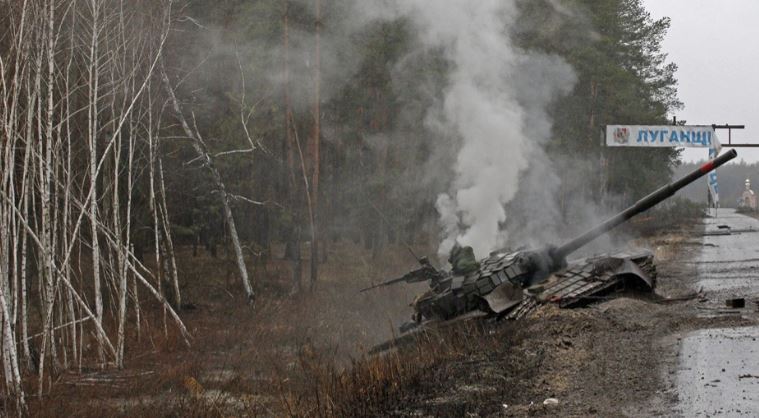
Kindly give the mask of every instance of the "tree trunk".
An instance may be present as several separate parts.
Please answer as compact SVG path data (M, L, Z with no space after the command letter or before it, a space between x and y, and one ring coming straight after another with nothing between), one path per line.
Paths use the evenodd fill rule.
M88 68L88 85L89 89L88 106L88 118L89 124L88 139L90 157L89 161L91 189L89 207L90 211L91 239L95 308L96 321L102 325L103 309L100 270L100 251L97 232L98 206L97 171L98 166L97 137L99 129L98 120L99 109L98 105L99 97L99 73L100 65L98 57L99 53L98 36L100 31L99 20L99 5L97 0L91 2L92 11L91 34ZM98 351L101 361L104 362L104 355L102 349L102 341L98 341Z
M321 47L322 13L321 0L315 0L315 12L316 20L314 74L315 91L313 115L314 119L313 132L311 140L311 150L312 166L310 194L311 216L311 247L310 282L311 290L314 290L318 276L319 250L318 215L318 198L320 166L321 105L320 107L321 95L320 96L321 85Z
M301 291L302 265L300 224L302 220L298 202L299 190L299 183L296 179L295 153L296 147L294 135L296 127L294 123L290 93L289 38L289 0L285 0L285 10L283 18L283 49L284 53L283 66L284 81L283 90L285 109L284 115L286 139L285 148L288 171L288 203L291 214L285 251L285 257L291 261L292 281L291 294L295 294Z
M183 115L181 108L169 80L168 76L162 66L161 71L162 78L170 100L177 117L185 134L192 142L193 148L204 165L211 175L218 192L223 208L225 220L228 226L237 261L238 268L240 272L242 283L248 299L248 302L253 304L255 297L248 275L247 270L232 211L230 205L228 193L219 173L214 164L203 139L197 131L193 132Z
M161 191L161 200L158 204L162 214L161 218L163 223L163 228L164 234L163 241L166 245L166 249L168 253L168 261L170 269L167 269L167 273L171 272L171 281L173 292L175 296L173 300L176 309L181 309L181 295L179 286L178 271L176 263L176 259L171 232L171 225L169 217L166 199L166 191L164 177L164 172L162 162L163 160L159 157L158 161L159 171L158 173Z

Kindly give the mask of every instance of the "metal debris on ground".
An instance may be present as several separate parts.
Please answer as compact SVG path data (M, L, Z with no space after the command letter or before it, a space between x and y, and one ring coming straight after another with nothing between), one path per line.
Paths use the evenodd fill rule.
M758 230L752 227L739 229L734 229L727 225L718 225L716 230L707 231L702 234L705 236L718 236L733 235L737 235L745 233L749 233L758 232Z
M744 308L745 306L745 299L743 298L733 298L731 299L727 299L726 302L726 306L730 308Z
M518 319L524 317L542 303L554 303L563 308L570 308L580 306L616 289L635 288L650 292L654 289L656 282L656 270L653 260L653 255L649 252L643 251L638 253L628 254L622 253L601 257L593 257L572 264L566 269L555 274L544 284L541 292L527 297L514 309L506 315L506 319Z

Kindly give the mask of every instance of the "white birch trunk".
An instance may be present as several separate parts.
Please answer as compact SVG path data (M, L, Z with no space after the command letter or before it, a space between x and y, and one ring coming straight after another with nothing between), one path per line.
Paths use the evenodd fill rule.
M54 273L56 269L54 258L54 242L52 226L53 222L51 206L53 163L52 153L54 140L53 135L53 84L55 39L54 34L54 0L49 0L47 8L47 59L48 63L47 82L47 106L45 118L45 141L39 141L40 155L44 155L44 160L40 162L39 167L40 172L39 179L42 183L40 192L41 196L42 257L45 278L43 332L40 350L38 395L42 395L43 388L45 359L48 346L48 342L54 344L52 332L55 295ZM42 118L42 111L37 117Z
M0 285L0 313L2 316L2 339L3 343L2 347L4 374L7 390L16 403L17 409L21 415L26 411L25 396L21 383L21 377L18 365L18 357L14 335L11 325L10 316L8 310L8 296L5 292L5 288ZM7 223L4 221L0 228L0 239L3 243L7 237ZM4 281L8 272L4 269L7 264L3 263L0 267L0 276ZM4 263L8 260L2 260Z
M63 235L62 248L68 248L78 237L69 235L71 211L72 181L72 139L71 118L72 116L70 95L72 94L71 83L71 75L74 58L74 51L70 52L65 74L64 87L65 114L64 118L66 129L66 156L64 185L63 206L63 216L62 237ZM74 298L69 289L65 293L70 326L69 329L69 336L73 361L81 365L77 341L76 311L74 305ZM68 281L71 279L69 266L62 266L64 278ZM75 41L74 32L72 29L69 44L73 45ZM76 20L76 13L72 13L72 27L74 27Z
M197 130L193 132L185 118L165 70L161 68L161 75L171 103L182 128L185 134L191 141L193 148L204 165L209 171L219 194L219 197L223 207L225 220L229 229L243 286L250 304L254 302L255 296L248 275L241 246L237 232L226 188L217 170L201 136Z
M156 277L156 287L158 291L159 298L163 298L163 281L161 251L161 235L160 231L161 225L158 219L158 205L156 195L156 175L155 175L157 160L157 144L153 134L152 109L152 103L149 102L148 116L149 120L148 125L149 157L149 204L151 211L153 222L154 250ZM162 313L162 319L164 335L168 334L167 321L167 313L164 305Z
M161 201L159 205L162 215L161 217L163 226L164 236L164 240L169 258L168 262L172 280L173 291L175 296L174 301L177 309L181 309L181 295L179 285L178 272L174 250L173 241L171 235L171 229L166 200L166 191L163 171L162 158L159 157L158 161L159 173L158 172L161 190Z
M98 189L97 184L98 168L97 138L99 131L98 117L99 107L99 73L100 69L99 54L99 42L98 35L100 31L99 0L89 0L92 13L91 20L91 33L88 68L88 113L89 127L88 132L90 183L90 194L89 211L90 223L94 294L96 322L102 327L103 306L102 299L100 267L100 253L97 230L98 214ZM98 351L101 361L104 362L104 355L102 351L102 342L98 336Z

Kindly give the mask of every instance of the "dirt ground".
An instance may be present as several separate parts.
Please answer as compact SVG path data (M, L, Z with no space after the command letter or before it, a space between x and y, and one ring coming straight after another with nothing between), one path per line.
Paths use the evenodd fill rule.
M463 323L439 335L427 335L417 343L382 356L367 356L368 348L392 338L395 327L410 316L409 302L421 288L406 286L359 294L357 290L380 277L395 277L414 265L400 248L381 255L397 261L381 272L363 255L328 262L322 274L327 278L314 292L288 297L290 283L284 279L259 284L259 292L270 297L260 299L254 308L246 307L236 291L228 261L198 257L182 271L186 280L185 299L193 305L182 316L194 337L189 348L181 344L170 324L167 338L163 335L159 315L152 315L152 332L131 345L125 372L85 368L82 375L58 374L47 396L31 405L37 416L523 416L611 416L670 415L677 400L672 379L677 365L678 339L689 331L704 328L756 324L754 320L719 312L715 303L694 294L695 265L687 262L700 247L700 225L636 242L655 251L659 276L656 294L619 294L581 309L565 310L545 305L525 320L487 324ZM268 276L287 277L285 266L274 263L267 266ZM547 398L557 399L557 404L543 405ZM350 249L332 248L340 254Z

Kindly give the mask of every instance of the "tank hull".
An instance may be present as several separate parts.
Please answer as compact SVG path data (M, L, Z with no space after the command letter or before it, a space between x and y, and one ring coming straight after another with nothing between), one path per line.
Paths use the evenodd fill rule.
M596 256L570 262L566 267L549 276L540 284L526 289L522 288L522 278L526 272L519 253L496 253L480 262L482 267L477 271L465 276L453 276L446 280L445 288L432 290L422 295L413 303L416 322L446 321L472 311L480 311L483 315L516 318L524 316L533 307L546 303L556 303L563 307L572 307L596 298L614 289L633 288L648 292L654 291L656 283L656 270L651 252L646 251L635 251ZM510 315L513 311L518 313Z

